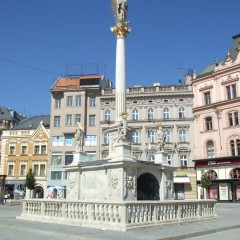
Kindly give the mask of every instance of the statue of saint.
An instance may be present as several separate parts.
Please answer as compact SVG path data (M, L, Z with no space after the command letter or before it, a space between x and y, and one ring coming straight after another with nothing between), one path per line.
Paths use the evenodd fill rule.
M78 124L75 135L75 152L79 152L83 150L84 138L84 129L80 123L78 121Z
M160 125L157 130L158 139L158 143L160 151L164 151L163 150L166 139L166 134L163 130L161 126L162 125Z
M113 0L112 4L113 6L113 11L116 17L116 19L117 23L121 23L126 21L127 17L127 13L128 9L127 0Z
M127 115L123 115L118 127L118 132L119 140L126 141L127 129L128 131L127 122Z

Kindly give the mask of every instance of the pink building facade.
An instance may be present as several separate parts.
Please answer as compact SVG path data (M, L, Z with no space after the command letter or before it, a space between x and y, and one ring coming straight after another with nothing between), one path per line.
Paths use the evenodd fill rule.
M214 64L208 65L201 74L195 75L192 81L194 96L194 107L193 107L195 130L195 149L196 153L195 164L197 176L197 188L198 198L211 198L223 201L240 201L240 127L239 123L240 119L240 46L240 34L233 37L233 43L225 59L220 62L216 60ZM205 173L211 182L210 188L201 188L201 178Z

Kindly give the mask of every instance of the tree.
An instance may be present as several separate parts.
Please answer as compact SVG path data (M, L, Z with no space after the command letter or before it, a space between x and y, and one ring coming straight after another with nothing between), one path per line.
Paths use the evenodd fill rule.
M201 180L200 183L202 188L208 190L209 188L212 184L211 180L209 178L206 173L202 172Z
M26 176L25 184L26 186L30 191L34 189L36 184L36 180L33 172L31 168L30 168Z

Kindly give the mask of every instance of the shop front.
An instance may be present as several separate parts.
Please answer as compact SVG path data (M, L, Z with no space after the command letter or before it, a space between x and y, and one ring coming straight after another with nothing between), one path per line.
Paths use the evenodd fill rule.
M240 157L230 157L228 158L219 158L211 159L195 160L196 164L195 164L197 175L197 190L199 199L214 199L220 201L240 201ZM211 185L206 189L201 188L201 178L204 173L210 181Z

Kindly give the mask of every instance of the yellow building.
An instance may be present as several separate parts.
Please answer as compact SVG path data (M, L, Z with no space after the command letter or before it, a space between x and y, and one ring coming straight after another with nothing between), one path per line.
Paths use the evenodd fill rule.
M29 118L27 118L18 125L9 130L2 131L2 151L1 156L3 161L4 175L6 176L5 191L9 193L12 198L22 198L25 194L25 183L26 175L31 167L33 171L36 179L36 186L33 192L33 197L43 197L47 187L47 171L49 155L49 143L50 127L49 129L50 116L43 115L45 116L36 116Z

